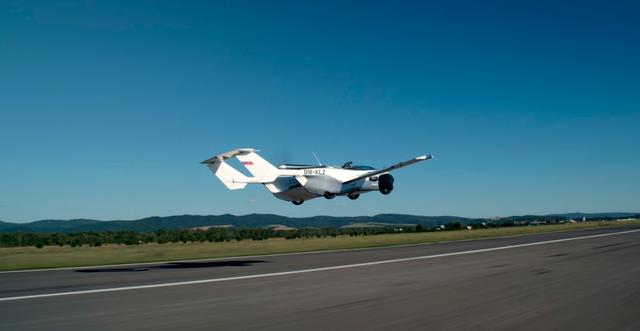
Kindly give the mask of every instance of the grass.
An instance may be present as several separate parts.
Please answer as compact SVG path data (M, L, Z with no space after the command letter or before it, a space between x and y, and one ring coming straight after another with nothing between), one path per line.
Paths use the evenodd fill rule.
M43 248L23 247L0 248L0 271L17 270L116 264L225 257L340 249L375 247L386 246L496 237L514 235L565 231L605 227L640 226L640 221L627 221L625 222L584 222L553 225L531 226L453 231L388 234L352 237L348 236L302 239L271 239L259 241L248 240L239 242L203 243L151 244L129 246L123 245L107 245L99 247L71 247L47 246Z

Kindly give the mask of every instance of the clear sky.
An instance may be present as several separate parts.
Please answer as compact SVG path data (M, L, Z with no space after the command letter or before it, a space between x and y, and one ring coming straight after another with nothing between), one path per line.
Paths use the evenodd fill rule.
M334 215L371 215L379 213L480 216L579 211L640 211L640 3L636 1L444 1L440 2L314 1L151 1L44 1L40 2L0 1L0 220L20 222L49 218L134 219L153 215L274 213L289 216ZM427 153L434 154L436 159L394 172L396 190L388 196L370 192L354 202L345 198L312 200L299 207L274 198L261 186L229 192L199 161L237 147L256 147L271 162L313 163L312 151L326 164L341 164L349 160L378 167Z

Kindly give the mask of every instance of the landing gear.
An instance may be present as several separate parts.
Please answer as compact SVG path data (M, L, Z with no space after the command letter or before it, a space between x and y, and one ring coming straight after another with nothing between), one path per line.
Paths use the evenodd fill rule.
M354 200L359 199L357 198L361 195L359 194L348 194L347 197L352 200Z
M293 200L295 201L290 201L295 205L300 205L305 201L303 200Z
M333 193L327 191L327 192L324 193L324 197L327 199L333 199L336 195L337 194Z

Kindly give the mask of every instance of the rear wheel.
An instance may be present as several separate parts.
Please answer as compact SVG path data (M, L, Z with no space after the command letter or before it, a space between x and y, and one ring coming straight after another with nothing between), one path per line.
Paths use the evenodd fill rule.
M295 205L300 205L305 201L303 200L293 200L295 201L290 201Z
M324 197L327 199L333 199L336 195L337 194L333 193L327 191L327 192L324 193Z
M352 200L354 200L359 199L357 198L361 195L359 194L348 194L347 197Z

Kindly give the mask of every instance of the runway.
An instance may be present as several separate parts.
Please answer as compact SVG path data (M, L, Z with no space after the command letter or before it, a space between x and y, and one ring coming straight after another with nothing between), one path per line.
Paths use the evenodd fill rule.
M230 329L257 330L332 329L336 330L391 329L578 329L640 329L640 230L629 228L591 230L396 247L313 253L264 256L201 261L7 273L0 273L0 330L87 330Z

